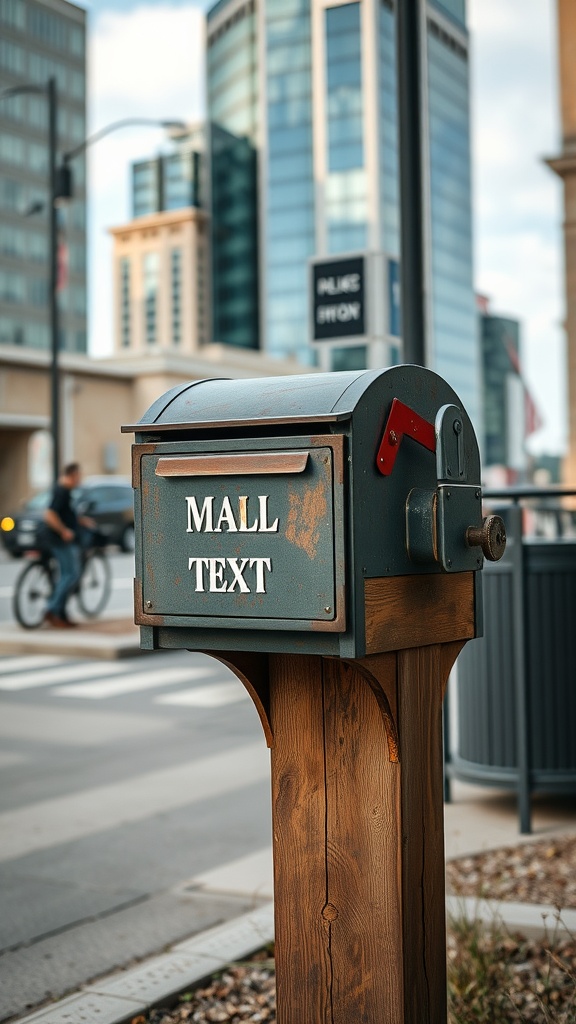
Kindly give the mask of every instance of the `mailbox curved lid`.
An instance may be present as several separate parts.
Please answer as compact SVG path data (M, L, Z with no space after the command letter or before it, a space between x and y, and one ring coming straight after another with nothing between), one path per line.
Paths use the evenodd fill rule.
M365 393L378 378L395 371L378 369L365 371L323 373L249 379L228 379L210 378L177 385L154 402L137 424L121 428L126 432L202 426L209 425L229 426L254 422L277 423L298 421L331 422L349 419ZM417 367L410 368L433 377L430 371Z

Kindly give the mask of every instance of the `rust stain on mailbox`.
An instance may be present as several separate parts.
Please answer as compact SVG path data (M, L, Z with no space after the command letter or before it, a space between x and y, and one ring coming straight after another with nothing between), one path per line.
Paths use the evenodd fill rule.
M293 492L289 494L290 509L288 515L288 523L286 531L286 539L291 543L304 550L312 561L316 558L318 542L321 534L321 524L327 513L326 487L324 481L320 480L315 488L306 488L303 495Z

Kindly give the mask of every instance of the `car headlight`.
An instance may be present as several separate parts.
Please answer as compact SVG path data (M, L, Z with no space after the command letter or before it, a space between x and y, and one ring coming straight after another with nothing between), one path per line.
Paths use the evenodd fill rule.
M8 516L3 518L0 522L0 529L5 532L9 532L13 530L15 526L15 520L11 517Z

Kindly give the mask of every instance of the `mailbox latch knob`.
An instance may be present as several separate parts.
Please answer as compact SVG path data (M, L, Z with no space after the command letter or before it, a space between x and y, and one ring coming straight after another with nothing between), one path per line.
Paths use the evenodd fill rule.
M497 561L503 556L506 545L506 534L505 525L501 517L497 515L489 515L483 519L481 527L468 527L466 534L467 544L471 547L480 546L485 557L491 561Z

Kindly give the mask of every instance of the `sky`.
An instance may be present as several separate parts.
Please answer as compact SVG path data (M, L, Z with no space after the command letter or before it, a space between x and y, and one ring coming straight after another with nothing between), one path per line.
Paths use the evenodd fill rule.
M560 181L543 162L544 157L558 154L560 143L557 94L555 0L468 0L468 19L471 36L471 88L475 289L490 298L491 311L521 320L524 374L545 425L530 441L532 451L562 452L566 443L565 359L563 329L562 191ZM208 4L189 0L93 0L84 4L89 12L89 87L88 134L123 117L193 120L201 118L204 110L203 11ZM108 355L112 346L112 244L107 229L130 220L129 170L131 161L151 156L168 145L161 128L130 128L115 132L89 150L89 345L92 355Z

